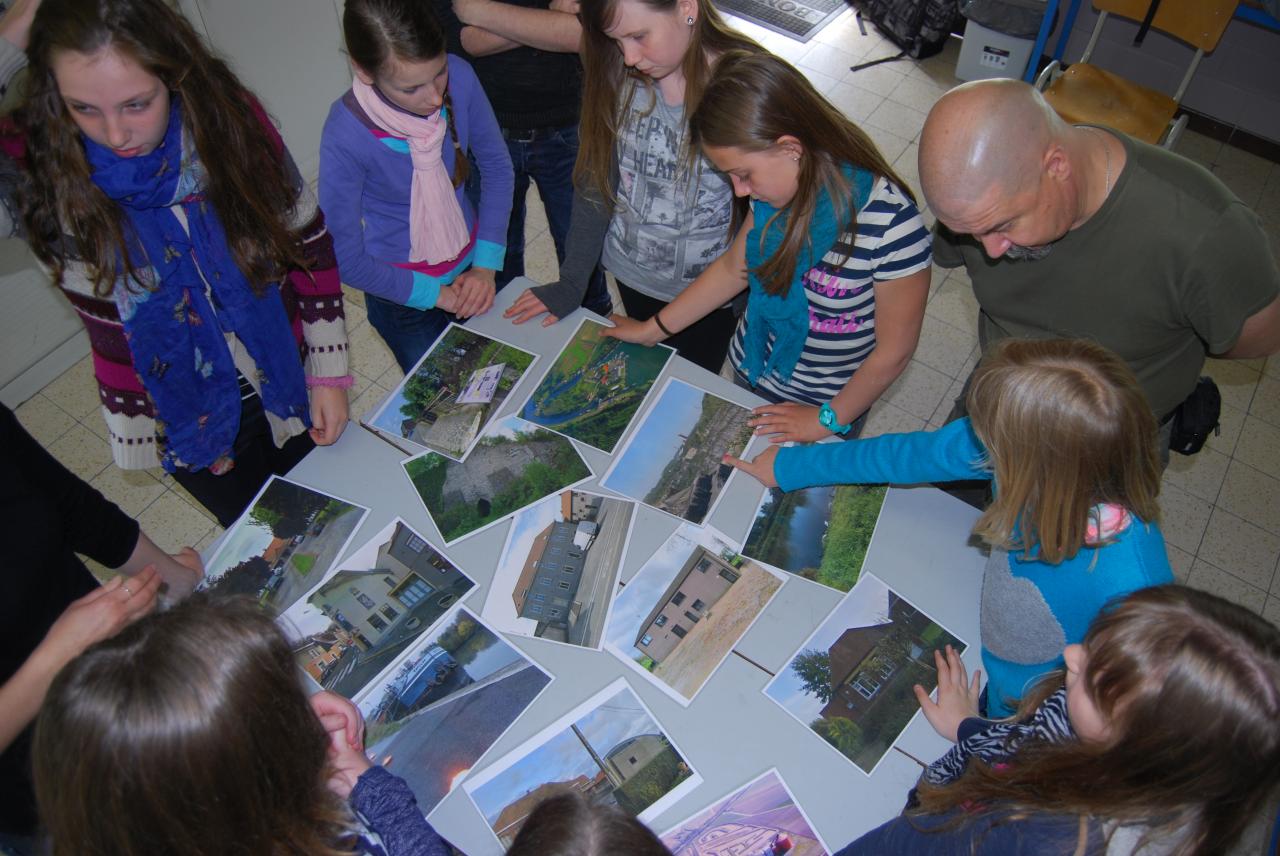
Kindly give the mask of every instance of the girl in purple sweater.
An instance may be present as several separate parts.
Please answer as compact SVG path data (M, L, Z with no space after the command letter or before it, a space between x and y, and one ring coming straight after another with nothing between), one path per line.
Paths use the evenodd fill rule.
M445 38L427 3L416 0L347 0L343 18L344 35L354 74L353 87L333 104L323 129L320 153L319 198L328 219L343 281L366 292L367 318L390 347L403 371L409 371L454 316L461 320L487 311L493 303L496 271L502 266L514 185L510 155L489 103L470 64L445 52ZM481 178L478 212L467 197L468 153L473 157Z

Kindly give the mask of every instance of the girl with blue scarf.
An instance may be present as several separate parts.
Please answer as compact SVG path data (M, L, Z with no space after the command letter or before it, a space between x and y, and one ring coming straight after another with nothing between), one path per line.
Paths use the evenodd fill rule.
M692 143L720 170L731 176L736 196L751 198L750 208L731 246L685 292L646 323L614 316L613 337L651 345L678 332L747 289L749 299L730 351L739 382L772 403L756 409L752 425L778 443L816 441L833 435L856 436L867 410L906 368L918 340L930 281L930 237L909 190L868 138L789 64L773 55L732 52L720 58L690 123Z

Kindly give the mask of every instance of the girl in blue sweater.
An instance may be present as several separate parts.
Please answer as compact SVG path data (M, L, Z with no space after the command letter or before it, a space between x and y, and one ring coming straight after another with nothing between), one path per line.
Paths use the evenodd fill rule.
M866 440L767 450L750 463L726 459L768 485L790 490L824 484L884 482L906 484L993 478L997 494L973 530L990 548L981 601L982 658L988 674L988 713L1008 717L1028 687L1043 675L1063 666L1062 648L1082 640L1090 622L1110 598L1173 580L1159 523L1157 496L1161 480L1154 416L1130 369L1109 350L1082 340L1009 340L996 344L973 374L967 398L969 416L935 431L888 435Z

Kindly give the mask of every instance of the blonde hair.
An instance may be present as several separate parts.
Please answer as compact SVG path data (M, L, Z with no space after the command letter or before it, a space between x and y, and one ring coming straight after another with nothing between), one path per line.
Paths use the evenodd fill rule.
M1085 544L1092 507L1100 503L1119 504L1145 522L1157 522L1161 470L1157 448L1157 425L1149 404L1129 367L1110 350L1083 340L1054 339L1042 340L1009 339L993 346L972 377L966 402L973 429L986 448L999 492L973 531L992 545L1024 551L1052 564L1074 557Z

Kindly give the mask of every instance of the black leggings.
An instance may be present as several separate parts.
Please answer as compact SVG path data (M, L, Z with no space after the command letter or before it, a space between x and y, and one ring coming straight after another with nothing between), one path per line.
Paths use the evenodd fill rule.
M674 348L680 356L715 374L719 374L727 356L731 340L737 325L737 318L730 307L722 307L713 311L687 328L666 339L662 342ZM628 316L641 321L648 320L669 303L641 293L619 281L617 286Z

